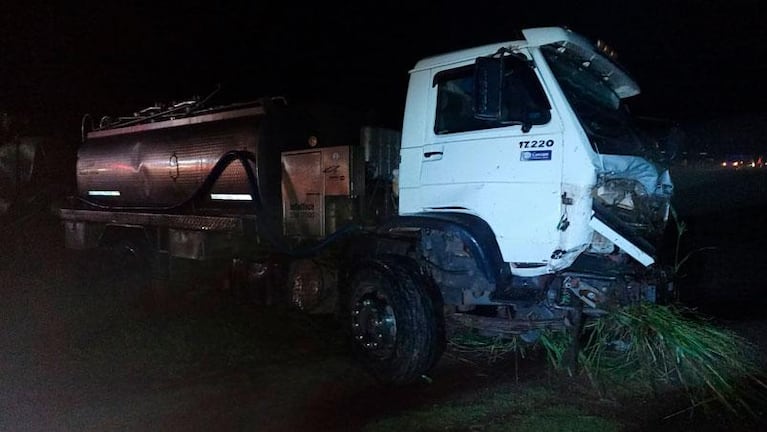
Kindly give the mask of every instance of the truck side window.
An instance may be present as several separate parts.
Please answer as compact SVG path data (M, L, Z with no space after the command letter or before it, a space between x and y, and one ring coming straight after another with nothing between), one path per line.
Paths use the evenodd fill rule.
M516 124L529 125L540 125L548 123L551 118L550 105L533 70L527 63L510 56L506 61L503 88L503 107L500 120L484 120L475 118L473 111L473 66L467 66L438 73L434 79L434 84L437 88L437 107L435 129L435 134L445 134L502 127Z

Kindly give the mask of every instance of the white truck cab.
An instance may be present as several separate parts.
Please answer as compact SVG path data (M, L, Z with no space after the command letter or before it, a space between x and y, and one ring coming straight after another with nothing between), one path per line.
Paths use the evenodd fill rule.
M464 50L420 60L411 71L403 129L399 180L400 214L447 211L473 214L487 222L494 233L504 260L516 276L534 276L556 272L570 266L580 254L593 246L605 251L607 243L613 243L644 265L653 264L652 254L595 218L592 202L600 197L607 179L630 181L644 194L660 199L665 222L671 186L667 171L653 164L651 143L643 143L632 127L621 100L639 94L639 86L597 45L568 30L560 28L535 28L521 31L525 39ZM500 99L501 112L497 119L479 120L474 116L475 63L478 57L502 56L504 89Z

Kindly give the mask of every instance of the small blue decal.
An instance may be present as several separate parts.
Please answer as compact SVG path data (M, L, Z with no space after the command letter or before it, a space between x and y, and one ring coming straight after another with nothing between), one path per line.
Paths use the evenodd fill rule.
M522 161L534 161L551 160L552 156L552 150L540 150L538 151L525 151L521 152L520 159Z

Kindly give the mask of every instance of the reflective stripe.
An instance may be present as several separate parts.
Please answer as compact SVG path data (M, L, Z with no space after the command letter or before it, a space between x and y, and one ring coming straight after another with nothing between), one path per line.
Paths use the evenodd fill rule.
M114 197L119 196L122 194L118 191L107 191L95 190L91 190L87 192L89 196L112 196Z
M222 200L243 201L252 201L252 198L250 194L211 194L210 197L213 200Z

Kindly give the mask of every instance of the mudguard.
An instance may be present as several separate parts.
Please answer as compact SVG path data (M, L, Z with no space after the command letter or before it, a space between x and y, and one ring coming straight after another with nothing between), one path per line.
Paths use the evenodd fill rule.
M479 217L471 214L452 212L425 212L415 214L401 215L394 218L381 226L380 232L389 232L413 228L438 230L456 235L462 240L469 253L475 260L478 268L489 283L495 284L510 274L510 270L504 262L494 233L488 223Z

